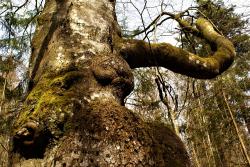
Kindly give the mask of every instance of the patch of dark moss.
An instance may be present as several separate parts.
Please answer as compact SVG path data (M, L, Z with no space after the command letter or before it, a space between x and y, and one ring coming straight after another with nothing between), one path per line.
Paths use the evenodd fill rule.
M52 138L52 136L48 130L47 132L45 128L43 131L39 132L39 136L38 136L34 139L34 143L30 145L26 145L22 143L24 142L18 138L15 138L14 136L13 143L13 152L20 154L20 156L24 157L25 159L38 158L42 159L46 150L47 146Z
M55 80L54 78L50 84L51 87L59 87L67 90L68 89L75 83L82 79L84 75L82 72L76 71L70 71L63 75L55 78Z

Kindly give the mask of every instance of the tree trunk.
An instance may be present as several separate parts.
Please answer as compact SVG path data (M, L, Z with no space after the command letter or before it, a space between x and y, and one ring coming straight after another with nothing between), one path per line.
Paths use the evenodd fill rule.
M250 165L250 158L248 154L247 148L242 137L239 129L235 119L232 111L227 100L224 90L222 88L222 94L228 110L233 123L233 125L237 134L238 138L240 142L243 153L245 158L248 165L249 167Z
M3 111L3 107L5 99L5 94L7 83L7 73L6 73L4 78L4 82L3 85L1 98L0 103L0 115Z
M30 61L30 76L29 93L14 124L13 131L12 151L9 166L85 166L155 166L184 167L190 164L185 148L179 138L164 125L144 122L135 114L123 106L123 99L133 90L133 76L130 68L126 61L120 56L120 52L114 46L120 36L119 28L114 13L115 2L111 0L47 0L43 11L37 20L38 24L33 40L32 53Z

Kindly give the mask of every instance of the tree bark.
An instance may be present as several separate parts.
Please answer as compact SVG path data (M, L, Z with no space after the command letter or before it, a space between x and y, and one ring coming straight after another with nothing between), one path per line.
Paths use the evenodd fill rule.
M142 41L125 43L121 37L115 14L115 0L47 0L43 11L39 17L36 31L32 43L32 53L30 61L30 76L29 93L14 124L13 131L12 151L9 166L80 166L170 166L180 167L191 166L185 149L179 138L164 125L145 122L134 113L123 106L123 99L133 90L133 76L130 68L155 65L157 64L146 64L151 61L148 56L149 45ZM172 69L171 63L176 63L172 56L179 56L177 63L181 70L191 70L183 74L193 74L192 67L195 66L195 76L205 73L206 79L212 77L207 73L219 70L217 74L226 69L231 62L234 52L230 42L223 37L210 31L211 27L205 22L210 29L202 31L208 40L216 38L219 53L213 56L214 61L201 59L194 55L194 63L186 61L191 59L189 54L183 54L179 49L160 44L153 47L153 53L165 53L169 51L171 53L156 58L158 62L167 59L165 67ZM124 46L135 49L145 48L145 65L141 61L142 55L130 49L124 50ZM135 62L140 64L135 66L126 55L138 56ZM203 71L204 64L196 65L201 63L209 63ZM189 67L182 69L183 63ZM178 51L171 52L173 48Z
M93 0L89 1L79 0L47 0L43 11L39 17L36 32L33 39L32 54L30 61L30 91L21 110L13 128L13 148L9 166L85 166L181 166L189 166L189 159L182 143L179 138L164 125L144 122L135 114L123 106L123 99L133 90L133 76L129 66L114 47L115 39L120 38L119 28L114 13L115 2L104 0Z

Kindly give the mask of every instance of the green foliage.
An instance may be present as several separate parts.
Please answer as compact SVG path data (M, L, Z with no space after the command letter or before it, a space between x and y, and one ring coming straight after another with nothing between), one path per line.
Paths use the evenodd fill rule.
M30 41L33 34L34 28L36 21L36 17L42 9L43 3L38 1L35 2L35 6L32 6L29 1L21 2L5 0L2 0L0 7L0 25L1 29L0 38L0 52L3 57L8 57L10 54L18 59L18 60L23 59L28 59L30 48Z
M7 58L3 60L1 56L0 59L0 70L2 73L5 72L13 71L16 67L17 65L17 63L13 57L7 57Z

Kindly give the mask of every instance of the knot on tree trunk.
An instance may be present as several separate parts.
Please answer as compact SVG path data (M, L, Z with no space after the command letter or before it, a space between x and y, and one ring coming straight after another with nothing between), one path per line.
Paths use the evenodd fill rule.
M132 91L134 86L133 79L133 75L129 66L125 60L121 57L116 55L110 55L108 56L97 56L93 59L91 68L93 72L94 76L98 82L103 88L101 89L110 89L113 94L119 99L120 99L120 103L123 104L123 101L126 96Z

